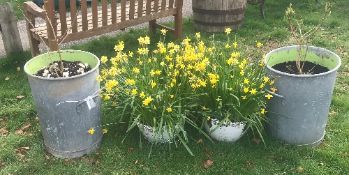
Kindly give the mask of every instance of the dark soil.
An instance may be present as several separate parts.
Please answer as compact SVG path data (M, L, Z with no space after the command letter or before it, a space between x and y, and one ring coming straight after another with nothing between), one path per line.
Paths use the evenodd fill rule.
M71 61L64 61L64 60L61 62L59 61L55 61L47 66L38 71L35 75L37 76L49 78L68 77L70 77L78 75L83 74L91 70L90 66L86 63L83 63L79 61L69 62ZM63 72L60 71L60 64L63 63Z
M288 73L291 74L311 74L313 75L323 73L329 71L329 69L323 66L315 64L311 62L307 61L301 61L300 64L302 68L302 73L299 72L296 65L296 61L289 61L291 62L286 62L274 65L273 68L282 72Z

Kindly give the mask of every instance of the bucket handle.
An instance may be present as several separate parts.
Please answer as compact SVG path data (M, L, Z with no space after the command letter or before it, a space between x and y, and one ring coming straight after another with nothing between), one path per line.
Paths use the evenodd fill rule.
M269 90L266 90L268 93L273 95L274 96L278 97L282 99L285 99L285 97L281 95L276 93Z

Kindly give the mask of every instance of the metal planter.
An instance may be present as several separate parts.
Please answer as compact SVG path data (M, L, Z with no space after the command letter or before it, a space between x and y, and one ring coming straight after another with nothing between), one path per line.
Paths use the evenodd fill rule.
M101 143L102 135L100 127L100 105L101 101L98 94L100 87L99 83L96 79L99 73L99 59L94 55L88 52L73 50L60 51L63 59L67 61L81 61L90 65L93 69L82 75L66 78L45 78L32 75L43 67L54 61L59 60L58 52L51 52L34 57L25 64L24 69L27 74L34 100L36 105L36 109L39 116L42 134L47 151L57 157L64 158L75 158L91 152L97 149ZM93 127L95 131L94 135L89 134L88 130Z
M320 144L324 137L332 95L335 83L337 71L341 64L341 61L338 55L326 49L316 47L308 46L308 53L305 61L309 61L316 64L323 66L329 69L330 71L314 75L306 74L298 75L290 74L276 70L271 66L288 61L295 61L297 53L299 50L300 46L289 46L276 49L267 54L265 60L267 71L268 74L275 79L275 85L278 90L268 105L268 130L271 135L289 144L300 145L310 145L314 146Z

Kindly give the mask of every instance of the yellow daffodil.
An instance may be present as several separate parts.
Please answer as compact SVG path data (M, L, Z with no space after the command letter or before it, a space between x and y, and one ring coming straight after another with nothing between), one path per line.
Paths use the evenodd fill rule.
M129 86L135 85L135 80L131 79L126 79L125 82L126 85L131 85Z
M249 84L249 79L245 78L243 83L245 84Z
M165 36L168 30L166 29L162 29L160 30L161 34Z
M263 108L262 108L260 112L260 113L264 115L264 113L265 115L267 111Z
M198 33L195 33L195 37L196 39L200 39L201 37L201 36L200 32L196 32Z
M140 73L140 69L135 67L132 69L132 71L133 73L138 74Z
M90 128L88 131L89 134L92 135L95 133L95 129L94 128Z
M278 90L277 89L273 87L269 89L274 93Z
M173 97L174 99L174 95L170 95L171 100Z
M141 55L147 55L149 53L149 49L147 48L138 48L138 49L137 53Z
M234 65L238 64L238 60L235 58L232 57L228 59L227 62L228 65Z
M100 59L103 64L105 64L108 60L108 59L106 56L102 56L101 59Z
M233 47L235 50L238 46L238 43L236 42L233 43Z
M226 34L230 34L232 30L231 28L226 28L225 31Z
M155 70L155 75L161 75L161 72L163 71L159 70Z
M264 78L263 76L263 79L264 83L265 83L269 82L270 78L265 76Z
M215 87L219 80L219 75L217 74L210 73L208 74L210 83L212 86L213 87Z
M136 96L138 92L137 89L132 89L131 91L131 95Z
M143 91L138 95L142 98L145 98L145 93Z
M268 94L264 96L269 100L274 96L270 94Z
M109 92L115 87L119 84L118 83L116 80L108 80L105 85L106 91Z
M232 57L230 58L239 58L240 56L240 52L232 52L230 56Z
M173 111L174 110L170 107L169 107L165 109L167 110L166 111L169 113Z
M104 95L103 98L103 100L108 101L106 100L110 100L110 96L108 95Z
M259 87L261 89L263 89L265 86L264 82L263 84L262 82Z
M256 42L256 47L258 48L260 48L264 45L260 42Z
M254 88L250 90L250 93L253 95L255 95L257 92L255 88Z
M152 88L153 88L158 84L154 81L152 79L150 83L151 87Z
M115 45L114 49L116 52L120 52L123 51L124 47L124 43L125 42L121 41L116 45Z
M142 102L144 106L148 106L153 100L153 98L151 98L150 96L148 97L147 98L142 101L144 102Z
M249 88L247 87L246 87L243 89L244 93L248 93L249 92Z

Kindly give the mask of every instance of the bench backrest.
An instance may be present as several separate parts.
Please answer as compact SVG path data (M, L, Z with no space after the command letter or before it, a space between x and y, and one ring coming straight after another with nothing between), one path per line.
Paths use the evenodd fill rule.
M65 40L69 41L109 32L114 30L126 28L126 27L143 23L152 20L177 14L182 8L183 0L93 0L89 6L87 0L80 0L80 4L77 5L76 0L70 0L70 4L65 4L66 0L59 0L59 4L56 15L54 0L47 0L45 3L47 13L53 28L56 35L60 36L64 34L69 30L68 34ZM52 35L51 31L48 27L47 35ZM70 17L67 18L67 12L70 12Z

